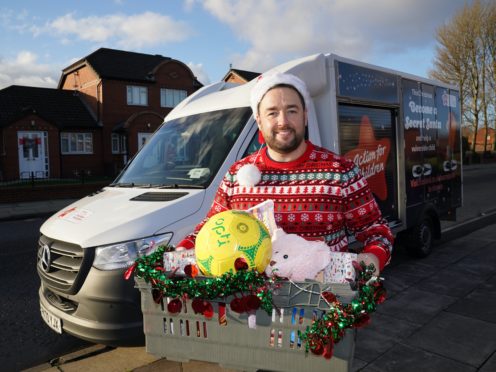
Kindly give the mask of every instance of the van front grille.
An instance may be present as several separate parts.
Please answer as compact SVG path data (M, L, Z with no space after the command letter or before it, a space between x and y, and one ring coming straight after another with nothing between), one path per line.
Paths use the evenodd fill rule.
M45 293L45 297L51 305L52 305L59 309L67 313L72 313L77 310L78 305L74 302L59 296L51 291L47 289Z
M93 257L87 257L94 251L90 249L84 249L77 245L57 240L51 239L47 236L41 235L38 243L37 268L40 276L47 286L54 288L67 293L75 293L79 288L78 283L82 283L90 265Z

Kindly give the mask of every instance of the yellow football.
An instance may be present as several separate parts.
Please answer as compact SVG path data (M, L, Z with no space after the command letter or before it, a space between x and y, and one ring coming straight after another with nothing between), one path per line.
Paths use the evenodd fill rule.
M271 240L269 232L264 224L251 214L243 211L229 210L217 214L211 217L198 233L195 247L196 263L204 275L211 276L219 276L229 271L236 272L235 263L237 259L244 259L248 267L262 273L268 264L272 254Z

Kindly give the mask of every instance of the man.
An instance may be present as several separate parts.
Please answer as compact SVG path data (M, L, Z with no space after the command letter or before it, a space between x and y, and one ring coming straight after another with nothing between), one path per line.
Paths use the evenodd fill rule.
M288 233L295 233L309 240L323 239L333 251L348 251L347 232L353 234L364 246L357 259L368 264L373 263L376 268L376 275L390 261L393 239L390 229L384 220L365 179L361 175L359 169L354 163L327 150L316 146L305 140L307 121L307 109L311 101L305 83L294 75L276 73L259 77L251 92L251 106L260 132L266 144L260 151L233 164L221 183L206 219L196 227L195 232L179 243L178 247L193 248L196 235L209 217L227 209L245 210L268 199L274 200L275 221ZM249 165L254 171L249 178L256 181L247 182L241 175Z

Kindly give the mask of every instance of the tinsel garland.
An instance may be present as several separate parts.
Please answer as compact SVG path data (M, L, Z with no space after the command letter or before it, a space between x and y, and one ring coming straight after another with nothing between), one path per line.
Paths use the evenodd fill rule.
M276 278L269 278L253 270L240 270L235 273L229 272L219 277L198 279L181 276L169 276L162 267L162 256L168 247L159 247L154 253L137 259L135 263L126 273L126 278L130 277L133 272L139 277L152 284L152 290L159 292L162 297L181 298L185 296L192 299L217 300L239 293L254 293L260 300L260 307L270 314L273 308L272 295L271 290L275 284ZM338 342L344 337L346 329L357 328L366 325L370 321L369 314L376 310L376 306L385 300L386 292L382 285L382 279L374 276L375 266L362 263L353 263L358 274L355 286L357 290L355 298L348 304L342 304L332 292L324 292L320 294L329 306L320 319L316 319L304 332L299 332L299 337L305 344L306 351L328 358L332 357L334 343Z

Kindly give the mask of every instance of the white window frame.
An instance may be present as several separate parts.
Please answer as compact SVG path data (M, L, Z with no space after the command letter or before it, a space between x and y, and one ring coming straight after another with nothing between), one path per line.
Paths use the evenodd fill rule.
M111 138L111 146L112 154L119 154L120 152L120 138L119 134L116 133L112 133Z
M136 86L128 85L127 88L127 103L128 105L139 106L147 106L148 104L148 92L147 87L141 86Z
M78 154L93 154L93 134L86 132L62 132L60 135L60 143L61 153L65 155Z
M160 94L160 103L161 107L165 107L172 108L174 107L187 97L187 91L185 90L162 88L161 87Z
M126 136L118 133L112 133L111 138L111 146L112 154L126 154L127 152L127 140Z

